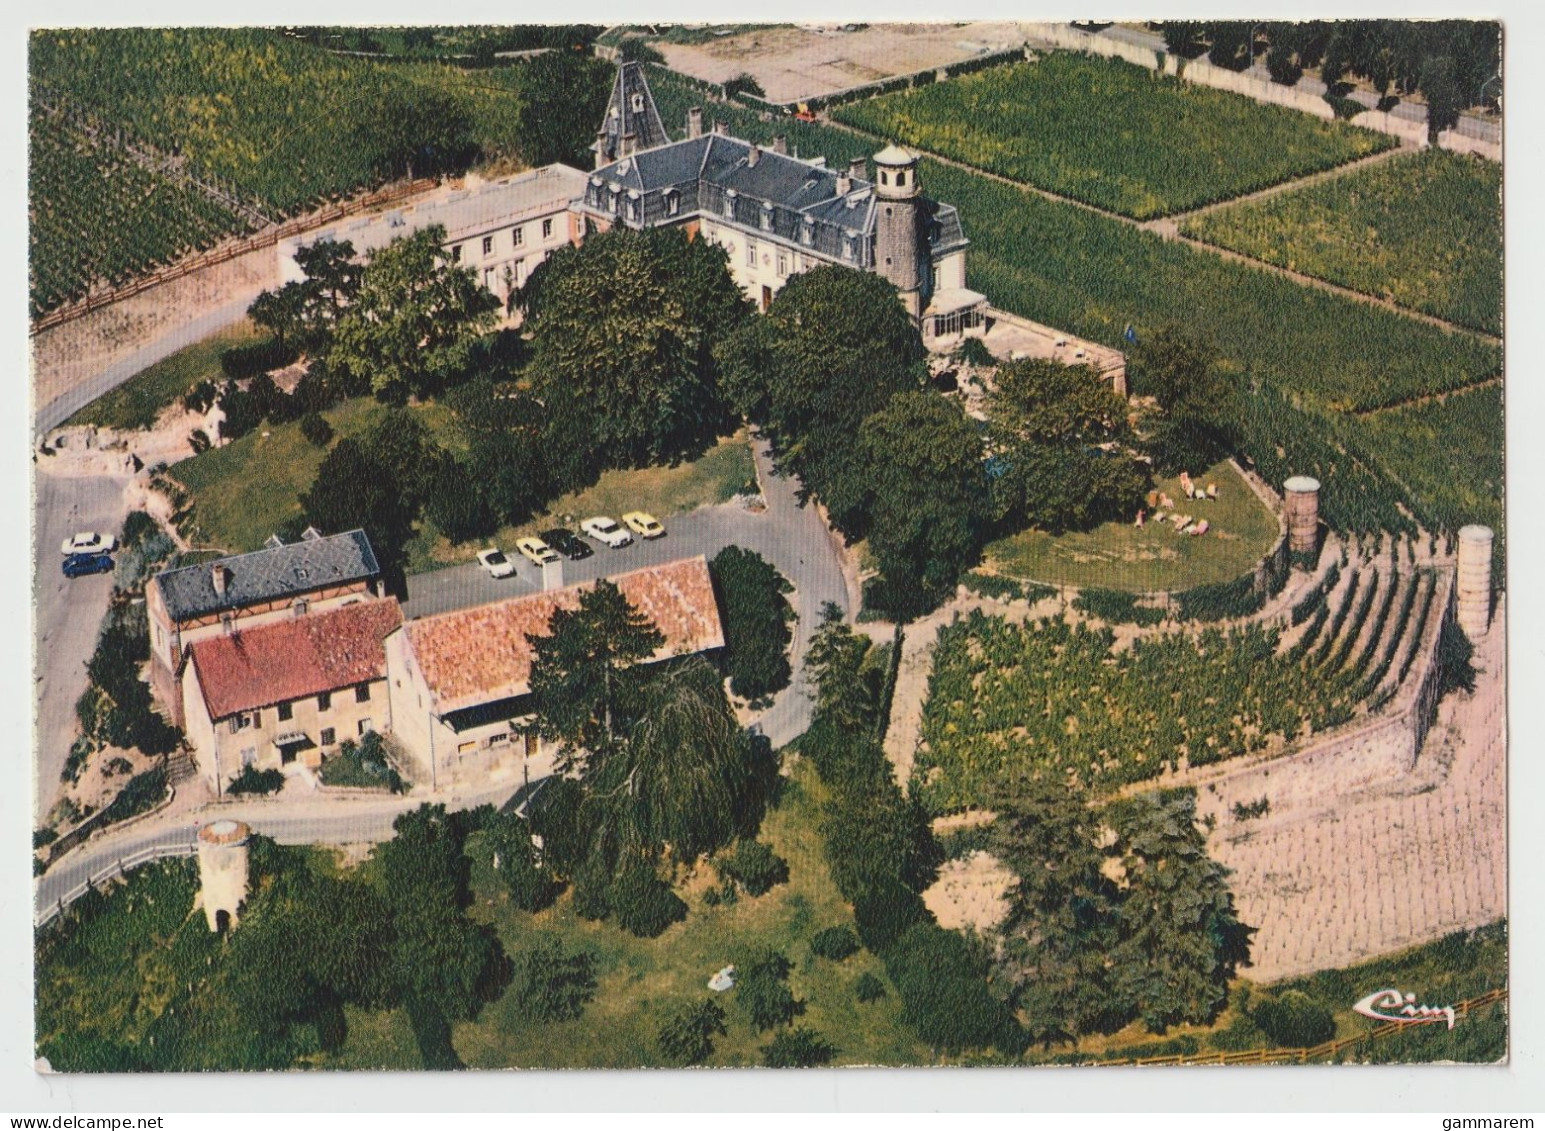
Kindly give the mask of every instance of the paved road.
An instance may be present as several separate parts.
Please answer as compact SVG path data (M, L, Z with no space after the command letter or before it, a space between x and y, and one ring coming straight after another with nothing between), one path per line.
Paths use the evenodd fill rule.
M618 551L599 547L591 558L563 564L566 584L602 577L699 554L711 557L728 545L738 545L767 557L796 587L794 598L796 613L794 680L759 723L762 732L777 746L794 739L809 726L812 706L803 686L801 659L825 602L833 602L847 612L848 599L835 546L814 507L801 507L796 500L797 481L772 476L766 444L758 440L752 445L768 504L767 511L757 515L731 504L703 508L666 520L667 536L651 541L639 541ZM404 607L406 616L423 616L541 590L539 570L517 556L517 577L493 580L475 563L409 577L409 598Z
M34 419L34 441L38 440L82 408L145 369L175 352L243 319L251 302L251 295L244 296L173 328L157 340L110 366L44 405L37 407Z
M125 512L124 491L129 479L119 476L74 477L49 474L40 468L34 478L34 666L36 722L35 805L39 818L54 803L63 766L76 731L75 703L86 686L85 663L94 649L96 636L112 590L112 574L70 579L62 577L59 547L65 538L79 531L120 532Z

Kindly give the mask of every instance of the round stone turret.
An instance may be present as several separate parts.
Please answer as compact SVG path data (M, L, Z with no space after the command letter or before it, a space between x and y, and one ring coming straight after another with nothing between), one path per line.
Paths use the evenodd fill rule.
M918 157L891 143L874 156L877 215L875 234L875 270L896 286L909 313L916 319L921 316L923 283L929 276L924 261L926 245L922 237Z
M1482 525L1466 525L1458 531L1456 582L1456 618L1461 628L1472 642L1477 642L1488 633L1491 606L1491 577L1494 534L1490 528Z
M1321 484L1315 479L1307 476L1292 476L1284 482L1284 510L1288 528L1290 552L1297 554L1315 554L1318 548L1318 496Z
M245 897L248 881L248 840L252 832L247 825L237 820L219 819L199 829L197 844L202 904L210 931L228 930L236 925L240 906Z

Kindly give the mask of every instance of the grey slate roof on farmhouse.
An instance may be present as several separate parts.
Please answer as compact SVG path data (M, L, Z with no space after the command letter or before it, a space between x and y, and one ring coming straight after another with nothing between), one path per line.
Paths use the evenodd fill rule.
M232 609L336 584L374 578L381 570L363 529L334 535L323 536L163 572L156 576L169 615L175 620L185 620L226 609ZM218 564L226 569L225 594L216 593L211 571Z

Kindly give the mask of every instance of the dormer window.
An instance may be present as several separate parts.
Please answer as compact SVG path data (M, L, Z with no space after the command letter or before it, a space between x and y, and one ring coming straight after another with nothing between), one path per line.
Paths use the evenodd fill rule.
M669 189L665 194L666 215L674 217L679 214L680 204L680 194L674 189Z
M807 220L803 225L801 230L800 237L802 243L807 246L812 246L814 237L814 223Z
M737 194L734 189L728 189L725 194L723 206L723 211L725 218L734 219L734 207Z
M630 104L633 113L642 113L644 110L644 100L641 93L636 92L631 95Z
M761 210L760 217L760 226L763 231L772 231L773 227L773 210L771 205L764 203Z

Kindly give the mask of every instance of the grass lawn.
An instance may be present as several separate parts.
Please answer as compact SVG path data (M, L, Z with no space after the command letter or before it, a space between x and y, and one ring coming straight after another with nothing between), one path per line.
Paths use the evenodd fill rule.
M1033 529L991 543L984 552L989 570L1006 575L1046 583L1142 591L1179 591L1198 585L1231 580L1246 573L1271 547L1280 532L1276 519L1226 460L1196 477L1200 483L1217 482L1220 491L1217 501L1185 501L1176 479L1157 479L1157 487L1170 495L1182 512L1210 522L1209 533L1198 537L1178 535L1169 524L1146 523L1140 530L1128 522L1109 522L1087 532L1071 532L1056 537Z
M1034 62L1001 67L839 107L832 115L847 124L1114 212L1143 220L1230 198L1395 146L1394 138L1161 76L1132 64L1057 51Z
M194 514L184 530L195 544L216 546L229 553L256 550L285 521L301 513L299 496L310 488L327 451L308 442L301 434L297 420L280 425L264 425L228 445L203 452L173 465L168 473L192 494ZM370 398L356 398L344 402L323 414L339 438L361 435L386 414L388 407ZM416 408L434 438L449 431L453 419L449 410L435 403Z
M256 343L265 336L245 319L236 325L191 345L156 363L80 410L67 421L67 425L90 425L126 430L149 429L163 408L177 401L203 379L221 384L225 378L220 366L221 355L227 349Z
M1280 266L1310 274L1493 334L1501 332L1502 284L1502 169L1496 162L1429 149L1297 190L1207 213L1184 223L1184 233Z
M593 486L557 498L545 513L525 523L500 529L488 539L454 545L431 529L424 532L409 546L409 570L415 573L473 560L478 550L491 543L512 551L514 539L559 525L575 530L579 522L593 515L608 515L619 520L622 513L636 509L646 511L665 521L668 516L727 501L744 490L755 490L756 475L747 436L743 430L721 441L697 460L670 466L605 471Z
M816 930L835 925L853 926L852 915L829 876L817 827L825 791L810 766L798 765L761 834L789 864L790 881L755 899L743 896L733 906L706 907L700 898L713 879L707 868L678 889L690 906L688 917L653 940L633 937L609 922L597 923L576 918L566 894L555 906L535 915L511 907L505 890L471 842L475 917L495 925L508 953L517 955L545 937L557 940L566 951L586 949L596 954L597 992L578 1020L550 1023L529 1021L512 990L487 1007L476 1022L455 1025L453 1043L467 1067L583 1067L632 1068L662 1064L654 1039L660 1017L674 1006L713 996L726 1011L728 1035L716 1039L710 1066L755 1065L773 1033L756 1033L732 992L712 996L705 986L709 977L749 946L766 945L782 951L791 961L790 988L808 1007L796 1023L812 1028L838 1048L837 1064L929 1064L929 1053L901 1023L895 989L877 1003L859 1004L852 995L852 984L866 971L886 980L882 963L864 950L838 963L811 956L808 940ZM341 1052L321 1068L416 1067L419 1059L407 1019L400 1010L385 1014L349 1013L349 1039Z

